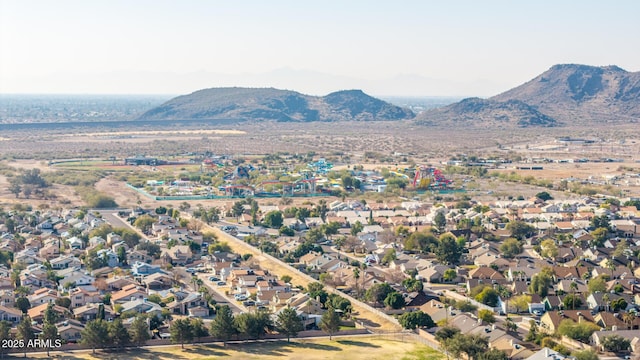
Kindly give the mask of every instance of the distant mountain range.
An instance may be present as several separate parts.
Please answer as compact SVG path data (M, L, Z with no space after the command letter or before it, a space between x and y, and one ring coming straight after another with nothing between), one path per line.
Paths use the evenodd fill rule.
M200 90L188 95L176 97L144 113L138 120L205 120L220 119L255 120L262 121L267 120L283 122L338 121L402 120L414 118L415 114L410 110L399 107L365 94L359 90L338 91L322 97L306 95L294 91L282 90L270 88L250 88L233 87L229 88L215 88Z
M488 99L469 98L448 106L423 112L416 119L417 123L427 125L462 126L480 126L517 127L540 126L546 127L567 125L612 124L634 123L640 121L640 72L628 72L616 66L597 67L573 64L554 65L545 72L524 84Z

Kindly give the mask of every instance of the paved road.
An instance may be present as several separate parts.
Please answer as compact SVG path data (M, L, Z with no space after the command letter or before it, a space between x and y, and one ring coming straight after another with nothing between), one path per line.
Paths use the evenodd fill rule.
M224 295L224 291L221 291L220 288L213 284L212 282L208 281L208 277L212 275L205 273L198 273L197 276L202 280L204 285L210 290L210 293L218 305L228 305L231 309L234 314L239 314L247 311L240 303L239 305L236 301L228 298ZM191 281L192 276L182 267L175 267L171 270L179 276L179 280L186 286L196 291L199 289L193 289L193 285Z

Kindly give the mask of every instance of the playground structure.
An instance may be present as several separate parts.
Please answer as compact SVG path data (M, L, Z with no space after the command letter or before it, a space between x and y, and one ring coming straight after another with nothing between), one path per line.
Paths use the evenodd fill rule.
M415 171L415 175L413 181L413 187L418 189L433 190L447 190L451 188L452 180L448 179L444 176L440 170L434 167L426 166L419 166Z

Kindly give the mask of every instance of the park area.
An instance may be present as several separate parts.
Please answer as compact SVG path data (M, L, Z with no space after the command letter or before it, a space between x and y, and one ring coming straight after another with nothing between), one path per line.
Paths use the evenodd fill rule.
M221 345L186 345L183 350L179 345L147 349L138 348L115 352L102 351L92 354L90 350L82 353L64 354L52 354L51 358L62 359L116 359L120 360L139 359L165 360L210 359L217 358L263 360L290 359L318 360L331 359L368 360L385 359L420 360L435 360L444 359L444 355L407 337L395 339L383 337L364 337L304 340L284 341L276 341L234 344L228 344L225 348ZM49 358L42 354L39 358Z

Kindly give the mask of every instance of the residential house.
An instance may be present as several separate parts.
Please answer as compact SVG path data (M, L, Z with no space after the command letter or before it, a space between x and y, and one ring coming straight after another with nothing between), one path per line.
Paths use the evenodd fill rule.
M49 261L53 270L59 270L68 268L73 267L80 268L82 265L81 261L76 257L72 255L64 255L54 258Z
M128 301L139 299L145 299L147 296L147 292L144 288L134 285L127 285L119 291L112 293L111 298L111 302L114 307L116 303L117 304L121 304Z
M19 309L11 307L8 307L0 305L0 321L7 321L13 324L13 325L17 325L21 320L23 315L21 311Z
M595 323L594 317L589 311L583 310L563 310L561 311L548 311L542 316L540 320L541 324L541 328L550 333L555 333L558 329L561 322L566 319L570 319L576 323L586 321L593 323Z
M44 314L50 304L46 303L42 304L31 308L26 312L31 319L31 320L39 323L43 323L42 322L44 318ZM70 314L70 311L63 307L57 305L53 305L53 311L57 314L59 319L69 318Z
M102 297L99 292L95 291L89 291L80 287L77 287L69 290L69 297L71 301L71 308L75 308L78 307L83 306L88 303L96 303L102 301Z
M188 315L188 309L196 307L207 307L207 302L203 297L201 293L195 292L187 292L186 296L181 298L176 296L174 301L166 305L166 308L170 310L173 314L179 314Z
M31 306L35 306L43 304L54 303L59 298L58 293L56 290L45 288L41 288L37 290L32 294L27 296L27 300L28 299Z
M151 315L158 317L160 317L162 313L162 307L155 303L148 301L144 298L145 299L137 299L128 301L121 303L122 307L122 312L132 312Z
M162 271L160 265L153 265L141 262L135 262L131 267L132 274L135 276L143 276L152 274L157 273Z
M58 329L58 333L61 339L67 342L73 342L71 343L79 342L81 338L81 333L84 329L84 327L81 323L74 321L66 320L55 325Z
M168 288L172 286L174 282L173 278L167 274L163 272L158 272L153 274L149 275L143 277L141 281L143 285L144 285L149 289L153 289L155 290Z
M97 303L86 303L85 305L72 309L75 319L79 320L84 322L94 320L97 318L101 306L103 307L105 316L105 320L110 321L115 318L115 314L110 305L105 305L101 302Z
M173 247L170 249L163 249L160 257L165 263L169 263L175 266L183 266L189 263L193 260L193 255L188 245L178 245Z

